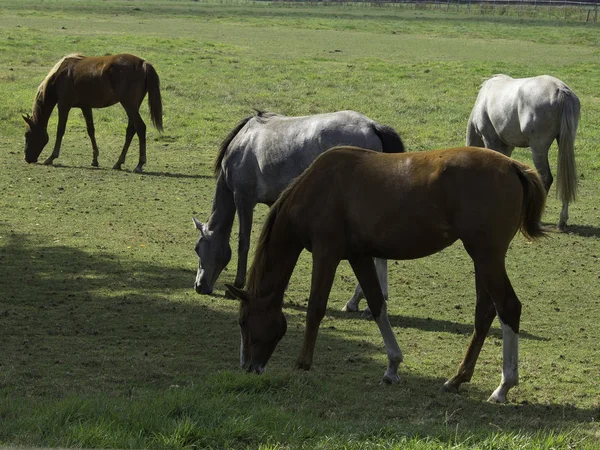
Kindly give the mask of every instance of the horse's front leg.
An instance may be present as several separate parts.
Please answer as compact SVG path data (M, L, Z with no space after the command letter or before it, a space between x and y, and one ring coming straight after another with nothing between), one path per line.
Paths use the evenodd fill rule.
M312 364L318 331L321 322L325 314L328 299L334 279L336 270L340 260L327 255L321 255L315 254L313 249L313 263L311 285L311 290L308 304L305 333L300 354L296 363L297 369L309 370Z
M53 151L43 164L46 165L52 165L54 160L59 157L60 150L62 139L66 130L66 125L70 109L70 107L66 106L62 106L58 105L58 115L59 115L57 128L57 132L55 144Z
M249 251L253 217L253 213L256 202L237 191L234 194L234 199L239 221L238 248L238 262L236 276L234 286L240 288L244 287L246 279L247 264Z
M88 135L90 138L93 150L93 157L91 165L94 167L98 167L99 165L98 161L99 151L96 141L95 136L95 128L94 126L92 109L89 107L82 107L81 109L86 122L86 127Z
M388 359L388 366L382 380L386 383L391 384L399 381L398 368L403 359L403 356L390 323L387 311L387 304L385 300L380 286L377 272L372 258L368 257L351 258L349 261L363 289L371 312L378 326L384 342Z

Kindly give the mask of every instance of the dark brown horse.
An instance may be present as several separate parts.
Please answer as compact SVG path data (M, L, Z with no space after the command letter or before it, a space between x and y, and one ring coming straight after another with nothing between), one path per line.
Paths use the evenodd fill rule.
M499 316L503 332L503 361L502 382L488 400L504 402L508 390L518 382L518 340L521 306L505 270L505 255L512 239L519 229L530 239L544 235L539 225L547 194L537 173L523 164L490 150L466 147L415 153L385 154L349 147L338 147L323 154L284 192L269 212L250 271L247 291L227 285L231 293L241 299L240 322L242 335L241 364L249 371L261 373L280 339L286 333L286 320L282 312L283 294L302 249L312 251L313 269L304 341L296 367L307 370L311 367L319 325L325 313L329 294L339 262L347 258L363 288L368 304L381 332L388 354L388 367L383 378L387 382L396 382L402 354L388 319L386 307L372 257L404 260L424 257L440 251L460 239L474 262L477 300L474 333L457 375L445 383L444 390L457 391L461 383L471 380L479 353L494 317Z
M152 122L158 130L162 132L162 105L159 78L153 66L139 57L127 54L113 55L98 57L87 57L77 54L72 54L64 57L56 64L39 86L33 105L32 116L22 116L27 124L25 151L25 160L29 163L36 162L39 156L49 139L47 131L48 122L54 107L58 105L59 115L56 140L53 152L44 164L51 165L58 156L70 109L75 107L81 109L86 121L87 131L92 143L93 153L92 166L98 167L98 149L95 138L92 108L104 108L120 102L128 115L125 143L120 156L113 168L120 170L134 135L138 135L140 151L139 162L135 170L140 173L146 161L146 126L139 113L140 106L147 92L149 96L149 107Z

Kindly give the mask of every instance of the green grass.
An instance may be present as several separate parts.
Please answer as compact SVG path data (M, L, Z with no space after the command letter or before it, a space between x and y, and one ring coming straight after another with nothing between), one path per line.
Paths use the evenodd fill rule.
M597 81L600 77L598 25L349 5L341 6L165 1L6 0L0 16L0 356L0 445L124 448L305 448L499 449L597 448L600 444L599 343L600 304L600 163L598 157L600 102ZM499 71L520 77L549 73L570 84L582 101L582 114L576 147L580 188L579 201L570 207L570 231L532 244L517 236L506 258L510 277L523 305L519 386L511 391L509 405L490 405L484 401L500 380L501 334L496 322L481 355L474 379L456 396L438 392L446 378L453 375L467 345L473 323L474 279L471 261L459 244L429 258L390 264L390 316L405 356L399 386L381 386L386 357L375 323L339 312L356 283L347 264L341 264L319 337L313 370L301 374L292 369L302 338L310 277L310 257L303 254L286 295L287 335L279 345L263 377L238 372L239 335L236 303L222 297L223 283L234 281L235 257L221 277L214 296L197 296L192 288L197 261L193 251L196 235L190 217L208 218L215 184L210 171L220 141L253 107L297 115L351 108L398 129L411 152L463 144L466 122L481 80ZM37 86L58 58L75 51L90 54L130 52L151 60L162 79L165 134L148 130L148 164L144 175L131 174L137 160L137 141L133 145L124 172L111 171L124 139L125 113L118 107L94 111L101 169L91 169L91 148L80 112L72 111L56 168L23 163L24 122L19 115L29 112ZM552 189L544 222L557 223L560 205ZM260 205L255 216L255 237L267 210ZM531 163L528 150L516 150L514 157ZM57 121L54 114L49 127L52 146ZM555 173L556 147L550 159Z

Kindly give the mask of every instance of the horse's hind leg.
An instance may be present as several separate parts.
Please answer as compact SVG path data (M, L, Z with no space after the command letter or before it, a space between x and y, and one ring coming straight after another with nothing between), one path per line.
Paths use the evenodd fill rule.
M549 164L548 157L548 153L550 145L532 145L531 148L534 165L539 174L541 178L547 193L548 193L553 182L553 178Z
M495 258L483 263L476 263L477 271L481 278L482 284L492 299L502 327L503 339L503 366L501 383L487 400L491 402L506 402L509 389L518 384L518 339L521 311L521 304L513 289L505 269L504 260L504 251Z
M459 367L456 375L445 383L441 390L449 392L457 392L461 384L471 380L478 357L487 335L492 322L497 313L491 298L484 287L476 266L475 270L476 288L476 300L475 323L474 331L465 356Z
M98 161L99 151L95 137L95 128L94 126L92 109L88 107L82 107L81 109L86 122L87 132L90 138L93 150L93 159L91 165L94 167L98 167L99 165Z
M388 300L389 296L388 283L388 278L387 259L373 258L375 263L379 281L383 295L385 300ZM353 295L343 308L342 311L349 312L359 312L359 301L365 297L359 282L356 287ZM365 315L371 315L368 305L364 312Z
M546 145L541 145L531 146L532 156L534 164L541 178L547 193L548 193L553 183L553 178L549 164L548 155L550 144ZM563 202L558 225L557 228L562 231L566 230L568 218L568 202Z
M134 170L137 173L141 173L146 162L146 126L139 112L140 103L135 107L131 107L124 104L123 105L128 116L129 122L126 134L126 141L123 150L119 159L115 165L114 169L120 169L121 164L123 164L131 141L132 135L129 139L130 127L132 124L138 137L139 143L139 160L138 164Z
M45 160L44 165L52 165L54 160L59 157L60 150L62 139L66 130L66 125L68 117L70 111L70 107L61 107L59 104L58 111L58 119L57 132L55 144L53 151L49 157Z
M388 318L386 301L383 296L374 262L372 258L368 257L351 258L349 261L361 285L366 297L369 307L378 326L384 341L388 358L388 366L382 380L387 383L394 383L399 381L398 368L403 359L403 356Z
M128 150L130 146L132 140L135 133L135 128L131 120L129 120L126 132L125 142L121 153L118 160L112 168L116 170L121 170L122 163L124 164Z

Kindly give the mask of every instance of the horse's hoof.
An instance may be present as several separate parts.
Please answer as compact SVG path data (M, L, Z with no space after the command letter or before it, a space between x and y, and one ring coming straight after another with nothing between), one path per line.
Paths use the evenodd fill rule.
M347 312L354 313L359 312L359 309L356 307L352 305L349 304L351 303L347 303L342 309L343 312Z
M134 170L135 173L142 173L143 171L142 167L141 166L137 166Z
M400 376L397 374L395 374L391 375L385 374L382 380L384 384L389 384L389 385L398 383L400 380Z
M98 162L92 162L91 165L93 167L99 167L99 166Z
M52 165L53 163L53 159L48 159L44 161L43 164L44 165Z
M373 320L374 318L370 310L368 309L366 309L362 312L361 317L362 318L368 320Z
M236 300L238 298L232 294L227 288L224 295L226 299Z
M487 402L492 403L499 403L497 404L507 403L507 399L506 395L500 394L499 394L495 392L488 398Z
M567 224L565 223L559 223L557 226L557 231L562 232L567 232Z
M116 164L113 166L113 170L119 170L120 172L121 168L121 164L117 164L119 163Z
M449 393L458 394L459 390L459 386L451 383L450 381L447 381L440 389L441 392L445 392Z
M302 370L306 371L310 370L311 364L306 362L300 361L298 361L295 366L296 369L298 370Z

